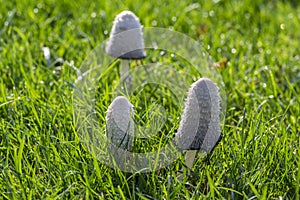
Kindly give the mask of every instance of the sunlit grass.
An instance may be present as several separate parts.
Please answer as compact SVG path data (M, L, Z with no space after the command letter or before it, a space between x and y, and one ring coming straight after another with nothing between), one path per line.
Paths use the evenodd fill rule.
M197 3L190 1L101 1L60 1L48 0L41 3L31 0L24 1L1 1L0 6L0 195L6 199L57 198L130 199L210 199L214 198L237 199L255 198L260 199L299 199L300 175L299 145L300 115L300 44L300 9L297 1L205 1ZM72 100L73 84L77 75L74 67L78 68L92 49L109 37L112 22L116 14L128 8L137 14L145 27L151 26L169 28L181 32L202 43L214 63L228 61L225 65L219 69L225 84L227 95L227 110L222 140L211 155L205 158L199 158L194 166L192 177L187 177L181 181L176 178L178 170L183 166L181 158L168 167L146 174L130 174L109 168L89 153L77 134L73 119ZM178 123L181 110L169 105L174 101L171 93L166 89L160 89L157 94L164 94L166 99L162 101L171 113L164 129L167 133L174 131L173 123ZM111 102L110 83L118 79L118 69L107 72L114 75L100 86L103 90L99 97L103 103L99 103L98 111L104 113ZM144 116L148 114L144 107L151 108L142 96L131 97L138 111L137 122L146 123ZM49 47L51 52L51 65L48 65L43 55L42 47ZM149 98L155 102L160 100L154 92ZM99 120L105 128L105 115L99 115ZM152 94L152 87L144 89L145 94ZM171 58L165 61L172 62Z

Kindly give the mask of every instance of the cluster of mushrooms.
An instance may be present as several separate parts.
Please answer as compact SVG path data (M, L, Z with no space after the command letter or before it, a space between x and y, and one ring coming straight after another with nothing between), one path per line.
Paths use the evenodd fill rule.
M200 151L209 154L217 144L221 137L220 118L220 99L219 90L215 83L208 78L201 78L192 84L189 90L185 103L185 107L183 112L178 130L174 139L174 144L181 150L185 150L185 163L189 170L192 168L195 159L196 153ZM138 18L135 14L129 11L122 11L115 19L110 36L109 40L106 46L106 51L109 55L119 59L121 63L120 78L125 87L130 87L132 77L130 73L129 62L131 60L144 58L146 54L144 50L144 45L142 27ZM111 144L128 151L132 150L132 141L134 134L134 123L133 119L134 111L133 105L129 102L127 98L123 96L117 96L110 105L106 117L106 134ZM118 33L126 33L127 34L120 34ZM200 109L193 109L197 107Z

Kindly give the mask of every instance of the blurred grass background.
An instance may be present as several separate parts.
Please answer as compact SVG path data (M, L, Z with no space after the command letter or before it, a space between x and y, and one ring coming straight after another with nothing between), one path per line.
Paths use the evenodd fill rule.
M16 1L8 1L0 0L0 171L0 196L6 199L125 199L251 199L299 199L300 175L299 166L300 90L300 10L298 1L249 1L227 0L201 1L158 1L148 2L128 0L120 1L46 0L40 3L32 0ZM76 78L76 72L70 67L73 63L78 68L92 49L109 37L113 19L120 12L127 9L132 11L138 16L145 27L161 27L168 28L181 32L202 43L222 75L227 90L227 109L222 141L208 159L199 159L194 167L197 177L186 177L182 182L176 179L177 171L182 165L181 159L170 167L146 175L136 174L132 175L108 168L91 155L82 144L77 134L73 123L72 104L72 89L70 85ZM50 47L52 62L48 67L42 51L42 47Z

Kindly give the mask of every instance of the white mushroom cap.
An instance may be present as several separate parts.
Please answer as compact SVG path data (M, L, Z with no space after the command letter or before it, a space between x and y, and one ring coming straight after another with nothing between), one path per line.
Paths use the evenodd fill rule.
M178 131L176 134L176 142L180 149L185 150L201 150L207 153L210 153L217 143L221 137L220 118L220 98L218 88L210 79L206 78L202 78L192 84L189 90L187 99L185 103L185 107L180 124Z
M123 59L139 59L143 58L147 55L144 50L144 45L143 38L142 27L138 18L135 14L130 11L124 11L119 14L115 18L108 43L106 45L106 52L111 56Z
M134 134L134 125L133 116L134 112L133 110L133 106L126 98L122 96L117 96L114 100L110 105L106 116L106 133L108 138L112 144L118 148L129 150L131 149L132 142L132 138Z

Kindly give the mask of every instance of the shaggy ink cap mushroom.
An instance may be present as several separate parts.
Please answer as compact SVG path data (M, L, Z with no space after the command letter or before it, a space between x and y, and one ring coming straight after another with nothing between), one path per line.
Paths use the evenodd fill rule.
M134 134L134 124L133 117L134 113L133 106L127 99L126 97L122 96L117 96L110 105L107 112L106 119L106 132L107 136L111 143L113 145L117 148L121 148L127 150L131 150L132 140L132 138Z
M106 53L113 57L129 60L132 59L139 59L143 58L147 55L144 50L144 45L142 29L139 19L135 14L130 11L124 11L117 15L114 21L109 40L106 45Z
M219 93L218 88L210 79L206 78L202 78L192 84L191 88L189 89L188 96L185 103L185 107L180 124L178 131L176 134L176 139L175 144L182 150L198 150L203 151L208 154L212 151L217 144L221 138L220 115L220 97Z

